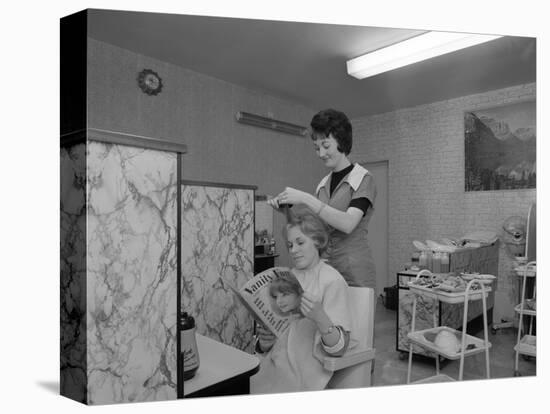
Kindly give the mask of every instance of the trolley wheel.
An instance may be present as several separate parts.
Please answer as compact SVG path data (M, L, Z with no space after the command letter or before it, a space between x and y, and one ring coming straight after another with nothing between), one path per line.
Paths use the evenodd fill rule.
M408 359L408 354L409 354L408 352L400 351L399 354L399 358L400 360L404 360Z
M494 336L497 332L497 329L495 328L491 328L491 332Z
M514 371L514 377L518 377L522 375L518 372L520 371Z

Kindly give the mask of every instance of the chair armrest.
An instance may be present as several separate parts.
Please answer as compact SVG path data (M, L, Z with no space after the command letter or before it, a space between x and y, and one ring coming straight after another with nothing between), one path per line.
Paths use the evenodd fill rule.
M375 349L371 348L367 349L357 349L353 349L348 351L340 357L331 357L327 356L323 358L323 364L324 368L330 371L336 371L342 369L365 362L375 359Z

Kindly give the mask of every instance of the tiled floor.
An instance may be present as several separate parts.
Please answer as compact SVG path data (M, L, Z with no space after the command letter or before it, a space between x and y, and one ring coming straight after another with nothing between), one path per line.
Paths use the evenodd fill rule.
M379 300L377 304L375 316L375 340L376 356L373 383L374 386L406 384L408 362L407 358L400 360L400 352L396 351L396 311L386 309ZM496 334L489 333L489 340L492 346L489 352L490 356L490 370L491 378L505 378L514 376L514 369L515 353L513 349L517 339L517 330L512 328L499 330ZM480 379L486 378L485 367L485 353L480 353L465 359L463 380ZM435 375L435 360L413 358L411 382L434 375ZM536 358L526 360L520 355L519 362L519 371L522 376L529 376L536 375ZM446 374L454 378L458 378L459 360L453 361L446 360L441 365L441 373ZM483 333L481 332L476 335L482 337Z

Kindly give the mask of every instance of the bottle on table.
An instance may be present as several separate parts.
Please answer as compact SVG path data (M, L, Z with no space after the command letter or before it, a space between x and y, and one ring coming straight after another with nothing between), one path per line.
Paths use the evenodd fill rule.
M432 269L433 273L441 273L441 254L439 251L435 251L432 257Z
M274 255L275 253L275 238L272 237L270 240L268 250L268 254L270 255Z
M441 273L449 273L450 271L450 261L449 254L446 252L441 252Z
M195 322L193 317L186 312L183 312L181 319L181 343L180 345L182 350L181 361L181 366L183 369L183 377L184 381L193 377L198 369L200 363L196 340L195 327Z
M427 269L433 272L433 253L431 250L428 250L426 251L427 255Z
M418 267L420 267L420 269L427 269L428 267L428 253L425 249L420 252L420 256L418 258Z

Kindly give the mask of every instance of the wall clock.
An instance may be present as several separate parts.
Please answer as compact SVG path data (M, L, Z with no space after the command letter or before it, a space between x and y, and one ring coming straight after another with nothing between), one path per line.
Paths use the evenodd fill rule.
M138 84L141 90L145 93L149 95L156 95L161 92L163 86L162 81L159 75L155 72L149 69L144 69L139 73L138 78Z

